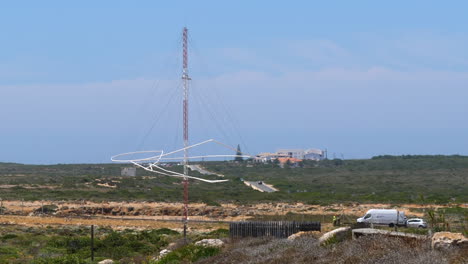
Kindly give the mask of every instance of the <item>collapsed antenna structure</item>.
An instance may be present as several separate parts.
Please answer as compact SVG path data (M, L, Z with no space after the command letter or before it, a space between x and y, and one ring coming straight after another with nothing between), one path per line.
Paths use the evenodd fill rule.
M188 124L189 112L189 82L191 79L188 74L188 30L185 26L182 33L183 45L182 43L183 53L182 77L183 87L183 139L184 147L176 150L165 153L161 150L138 151L119 154L111 157L111 161L118 162L131 163L145 170L166 176L183 178L184 198L184 215L183 219L184 227L184 238L186 238L188 219L188 180L191 179L209 183L219 183L229 181L225 179L211 180L189 175L189 160L203 159L208 158L234 158L238 157L249 158L253 156L242 154L239 156L236 149L213 139L206 140L195 144L189 145L189 128ZM193 156L189 156L189 150L196 147L210 143L214 143L233 151L236 155L218 154L203 155ZM182 161L183 167L183 173L181 173L163 168L161 162L175 162ZM148 155L144 158L135 158L140 155Z
M184 154L189 152L187 150L210 143L214 143L233 151L237 150L223 143L213 139L209 139L177 150L166 153L162 150L137 151L124 153L112 156L111 160L115 162L126 163L131 163L147 171L153 172L161 175L175 177L180 177L184 179L192 179L210 183L216 183L229 181L226 179L212 180L191 176L188 174L189 160L196 160L208 158L234 158L236 157L249 158L253 157L249 155L239 155L217 154L205 155L189 156ZM179 161L188 161L182 165L187 169L187 173L181 173L164 168L160 163L169 162L176 162ZM148 157L140 158L131 158L139 155L148 155ZM181 152L183 152L184 156L180 156Z

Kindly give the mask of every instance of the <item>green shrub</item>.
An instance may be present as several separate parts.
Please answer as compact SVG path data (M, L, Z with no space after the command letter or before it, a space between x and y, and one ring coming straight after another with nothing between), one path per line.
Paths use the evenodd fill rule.
M207 237L212 238L218 238L229 237L229 230L227 229L218 229L213 231L212 231L206 234Z
M180 233L171 229L165 228L160 228L162 229L157 229L149 231L149 233L160 235L177 235Z
M7 259L12 259L19 258L20 254L19 250L13 247L9 246L0 246L0 255L4 260Z
M47 258L39 259L33 262L33 264L85 264L92 263L76 255L65 255L65 256L53 258Z
M7 234L6 234L1 238L4 240L6 240L16 238L18 237L18 235L11 233Z
M196 246L192 244L185 246L178 249L169 253L160 260L154 263L161 264L166 264L187 263L192 263L205 258L214 256L220 253L221 250L219 248L211 247Z
M91 241L89 237L55 237L48 242L48 246L58 248L65 248L69 254L73 254L76 253L85 248L88 249L90 246L90 241Z

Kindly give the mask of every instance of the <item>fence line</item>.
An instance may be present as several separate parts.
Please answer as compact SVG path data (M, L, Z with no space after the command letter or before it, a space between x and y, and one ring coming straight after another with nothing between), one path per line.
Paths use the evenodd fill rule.
M291 235L300 231L321 231L321 222L306 222L284 221L255 221L251 222L230 222L230 237L259 237L268 236L280 238L285 238Z

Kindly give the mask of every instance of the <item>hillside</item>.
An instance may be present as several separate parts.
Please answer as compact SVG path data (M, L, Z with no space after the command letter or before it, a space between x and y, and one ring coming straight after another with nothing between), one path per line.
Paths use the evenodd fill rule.
M426 203L468 203L468 156L379 156L371 159L361 160L327 160L319 162L305 162L301 168L280 168L274 164L255 164L224 162L205 162L200 164L209 170L225 175L229 182L213 184L190 181L190 200L204 202L211 204L227 201L242 203L250 203L274 201L299 201L311 204L321 204L345 202ZM117 164L69 164L47 165L27 165L11 163L0 163L0 187L2 191L1 198L5 200L79 200L83 199L96 201L111 200L180 201L182 197L182 187L179 179L159 176L138 169L137 177L120 177L120 170L127 165ZM273 193L263 193L255 191L243 184L242 180L251 181L264 181L275 186L280 191ZM173 166L177 169L181 170L180 166Z

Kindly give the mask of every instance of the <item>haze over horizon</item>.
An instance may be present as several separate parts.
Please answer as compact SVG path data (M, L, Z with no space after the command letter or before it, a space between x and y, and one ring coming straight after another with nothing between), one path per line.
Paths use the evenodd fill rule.
M283 4L266 1L238 1L234 3L174 1L169 3L108 1L81 1L77 3L54 1L31 2L27 4L14 2L1 4L0 13L0 122L0 161L37 164L110 162L110 156L123 152L145 149L163 149L168 151L181 146L181 30L186 25L189 30L189 67L192 80L191 89L190 135L192 143L209 138L216 138L234 146L238 144L249 153L272 152L280 148L326 148L340 158L366 158L377 155L427 154L468 155L468 123L465 119L468 115L468 31L467 2L395 1L384 3L368 1L335 4L305 1Z

